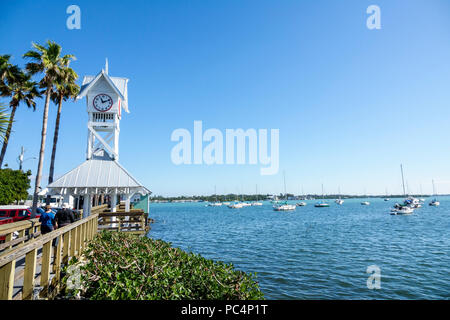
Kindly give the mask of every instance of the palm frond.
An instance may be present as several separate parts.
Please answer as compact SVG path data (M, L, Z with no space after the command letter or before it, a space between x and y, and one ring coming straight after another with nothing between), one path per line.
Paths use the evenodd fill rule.
M0 105L0 141L4 141L5 135L9 122L9 115L6 110L6 108L2 105Z

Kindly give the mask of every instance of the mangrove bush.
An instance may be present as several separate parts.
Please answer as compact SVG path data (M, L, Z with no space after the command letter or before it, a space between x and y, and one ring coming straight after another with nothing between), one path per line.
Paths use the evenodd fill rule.
M72 293L88 299L119 299L123 300L134 299L237 299L241 300L252 299L263 299L263 295L256 280L256 274L247 273L234 269L233 265L207 259L197 254L186 252L163 241L117 232L102 231L89 244L84 253L84 262L80 267L80 287L77 292Z

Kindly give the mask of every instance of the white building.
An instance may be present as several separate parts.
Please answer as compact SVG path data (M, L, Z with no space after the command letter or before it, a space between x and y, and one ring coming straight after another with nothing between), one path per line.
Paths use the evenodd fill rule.
M140 183L124 168L119 164L119 145L120 123L123 111L128 113L127 88L128 78L109 77L107 62L105 68L95 76L85 76L77 100L86 97L87 109L89 117L87 126L88 130L86 161L56 180L48 186L51 194L61 194L64 198L64 202L73 203L73 198L82 196L85 200L83 206L83 217L89 216L92 204L92 200L95 195L108 195L111 199L111 211L116 212L116 204L119 197L125 200L126 211L130 210L130 201L134 194L152 194L149 190Z

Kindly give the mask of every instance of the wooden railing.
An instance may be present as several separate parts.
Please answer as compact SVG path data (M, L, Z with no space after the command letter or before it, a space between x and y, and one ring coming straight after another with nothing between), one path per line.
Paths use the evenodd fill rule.
M128 212L124 212L120 211L114 213L108 212L102 212L98 213L99 219L98 226L99 224L99 231L104 230L124 232L143 235L149 231L148 219L146 214L140 209L132 209Z
M0 254L4 254L6 252L10 250L18 247L30 240L36 238L40 235L40 224L39 219L35 218L36 219L32 219L1 225L0 226L0 237L6 239L0 245ZM96 206L91 209L91 214L102 212L108 208L107 204ZM82 209L74 212L75 220L81 219L83 213Z
M32 219L18 222L0 225L0 236L5 237L4 243L0 243L0 254L4 254L6 252L23 244L27 241L36 237L40 236L40 224L39 219Z
M93 238L97 232L98 228L98 214L93 214L88 217L29 241L0 255L0 300L21 299L32 299L36 298L34 290L38 289L40 298L53 298L58 292L60 288L60 281L62 265L67 264L70 258L80 256L87 242ZM56 239L56 246L52 251L52 242ZM19 287L19 291L14 292L15 287ZM40 286L35 286L38 281ZM39 266L40 272L36 272ZM17 265L16 266L16 262L21 262Z

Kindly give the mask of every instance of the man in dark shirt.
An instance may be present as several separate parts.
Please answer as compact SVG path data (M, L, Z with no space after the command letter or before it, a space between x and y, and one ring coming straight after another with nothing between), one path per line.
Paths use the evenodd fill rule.
M75 221L74 216L72 210L70 210L69 205L65 202L62 209L58 210L56 214L55 219L59 228L63 227Z

